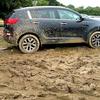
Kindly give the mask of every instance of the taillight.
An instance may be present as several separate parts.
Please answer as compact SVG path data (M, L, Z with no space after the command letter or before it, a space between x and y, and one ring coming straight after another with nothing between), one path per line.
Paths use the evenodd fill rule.
M9 18L10 19L6 19L4 22L4 24L13 25L11 24L16 24L19 20L19 18Z

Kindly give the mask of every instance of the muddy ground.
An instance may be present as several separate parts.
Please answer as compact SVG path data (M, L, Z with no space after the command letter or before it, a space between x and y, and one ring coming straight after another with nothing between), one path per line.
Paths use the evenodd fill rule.
M3 40L1 35L0 40L0 90L0 100L100 100L100 49L92 49L87 46L88 45L82 44L73 44L57 45L53 45L43 46L42 49L37 52L33 54L22 54L19 50L19 49L13 46L8 44ZM2 35L2 31L1 29L1 33Z

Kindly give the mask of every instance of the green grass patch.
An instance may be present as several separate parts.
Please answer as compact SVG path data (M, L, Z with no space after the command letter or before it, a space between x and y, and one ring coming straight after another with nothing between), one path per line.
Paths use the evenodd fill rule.
M0 19L0 27L3 27L4 25L4 23L2 19Z
M10 46L12 44L7 43L3 38L3 37L0 36L0 48L5 48Z
M0 24L0 27L4 27L4 25L2 24Z

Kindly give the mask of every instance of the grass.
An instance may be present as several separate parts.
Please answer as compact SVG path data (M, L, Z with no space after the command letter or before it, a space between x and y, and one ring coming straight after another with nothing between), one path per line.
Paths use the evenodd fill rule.
M4 23L2 19L0 19L0 27L3 27L4 25Z
M3 37L0 36L0 48L5 48L10 46L10 44L6 42L3 38Z
M3 29L4 28L0 27L0 48L4 48L9 46L10 44L5 41L3 37Z

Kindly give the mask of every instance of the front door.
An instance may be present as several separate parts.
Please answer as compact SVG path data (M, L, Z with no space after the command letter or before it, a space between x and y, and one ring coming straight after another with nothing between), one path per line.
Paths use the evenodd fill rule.
M61 37L82 37L85 29L87 28L87 26L86 23L87 25L86 21L80 21L80 16L77 14L69 10L64 10L66 9L63 10L61 9L57 11L58 13L61 26Z

